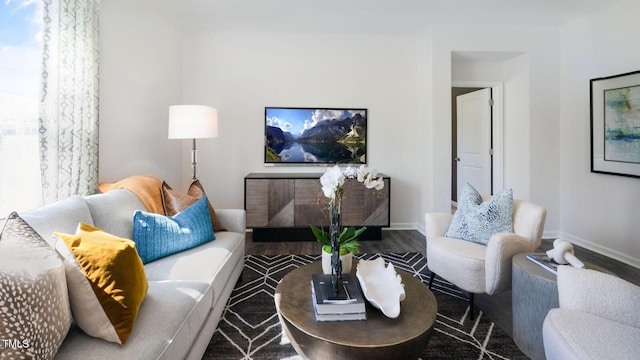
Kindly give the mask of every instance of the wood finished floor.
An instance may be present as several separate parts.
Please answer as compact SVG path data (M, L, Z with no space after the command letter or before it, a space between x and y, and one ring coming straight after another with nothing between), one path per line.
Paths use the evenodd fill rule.
M415 230L387 230L382 232L382 241L361 241L361 253L386 253L419 252L426 256L426 243L425 236ZM312 254L320 254L320 245L314 241L286 242L253 242L251 231L247 233L245 251L247 255ZM511 291L492 296L482 295L476 295L476 305L500 327L510 335L512 330ZM640 286L640 269L631 266L599 254L576 246L575 255L583 261L592 263L608 270L623 279ZM553 247L551 239L544 239L538 251L545 251Z
M417 231L413 230L389 230L382 232L383 239L378 241L361 241L361 253L390 253L413 252L419 251L426 256L426 244L425 237ZM253 241L251 232L247 232L245 251L247 255L259 255L320 254L320 245L315 241L285 242L255 242Z

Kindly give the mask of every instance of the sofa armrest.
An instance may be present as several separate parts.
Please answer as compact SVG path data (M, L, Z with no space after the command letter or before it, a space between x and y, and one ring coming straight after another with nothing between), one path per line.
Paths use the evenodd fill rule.
M640 313L637 308L640 301L640 288L624 280L609 274L587 269L579 269L568 266L559 266L557 278L560 308L582 311L637 328L640 328Z
M243 209L216 209L215 211L221 223L228 231L240 233L244 235L246 231L246 211Z
M485 277L486 293L491 295L511 288L512 276L512 260L513 256L519 253L535 251L536 247L530 240L514 233L498 233L492 235L488 242L485 260Z
M449 213L425 213L425 225L426 237L427 239L435 237L442 237L447 230L453 218L453 215Z

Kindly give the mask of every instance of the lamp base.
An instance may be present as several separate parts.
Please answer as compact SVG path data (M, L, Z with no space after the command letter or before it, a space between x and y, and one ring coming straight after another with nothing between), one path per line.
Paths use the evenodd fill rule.
M193 181L197 180L196 167L197 169L197 157L196 138L192 139L191 161L193 171L192 174L192 179Z

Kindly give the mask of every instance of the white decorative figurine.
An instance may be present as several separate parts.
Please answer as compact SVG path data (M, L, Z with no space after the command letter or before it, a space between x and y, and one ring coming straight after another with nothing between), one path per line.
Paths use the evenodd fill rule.
M552 259L559 264L569 264L576 268L584 268L584 263L576 257L575 258L573 246L570 242L561 239L557 239L553 241L554 248L546 252L547 256Z

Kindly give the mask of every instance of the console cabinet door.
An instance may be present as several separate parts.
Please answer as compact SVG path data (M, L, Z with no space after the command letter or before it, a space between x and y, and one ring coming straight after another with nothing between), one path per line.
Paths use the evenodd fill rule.
M382 190L378 191L365 188L362 183L359 183L355 180L350 180L346 183L343 197L342 224L346 226L378 226L385 227L390 226L389 215L389 203L390 183L389 178L384 178L385 185Z
M294 179L246 179L246 213L247 227L281 227L294 226Z
M295 226L307 226L311 225L320 226L329 226L327 206L328 206L327 200L323 193L319 179L295 179L295 205L294 220Z
M319 179L311 178L253 178L245 179L246 193L246 211L247 227L251 228L272 227L306 227L310 225L323 226L328 226L329 222L327 212L328 200L322 192ZM372 226L385 227L389 226L389 203L390 183L389 178L384 178L385 186L381 191L374 191L366 188L355 180L349 180L345 185L341 216L342 224L346 226Z

